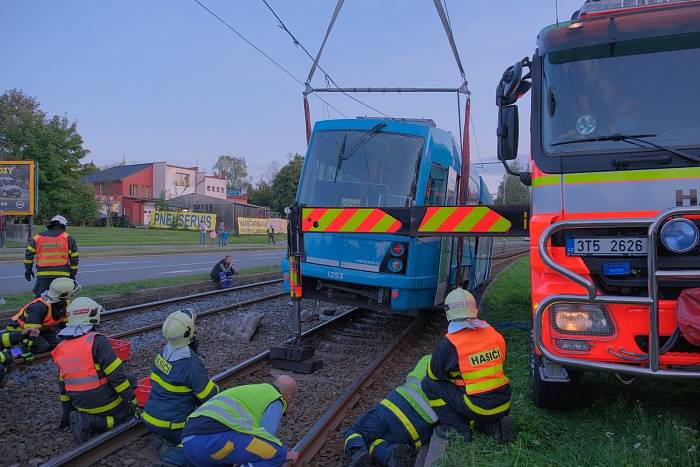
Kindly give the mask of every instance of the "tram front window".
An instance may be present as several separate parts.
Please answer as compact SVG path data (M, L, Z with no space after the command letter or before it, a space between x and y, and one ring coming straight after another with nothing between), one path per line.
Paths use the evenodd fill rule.
M308 153L300 185L298 202L312 206L374 207L408 207L412 205L415 194L420 157L423 150L423 137L401 134L378 132L371 134L362 130L343 130L317 132Z

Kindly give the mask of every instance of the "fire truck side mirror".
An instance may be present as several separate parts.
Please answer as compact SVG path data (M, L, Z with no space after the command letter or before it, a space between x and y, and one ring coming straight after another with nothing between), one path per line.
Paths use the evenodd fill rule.
M519 125L518 108L515 104L499 107L499 124L497 130L498 145L497 146L497 155L499 160L504 161L514 160L517 156L518 147Z

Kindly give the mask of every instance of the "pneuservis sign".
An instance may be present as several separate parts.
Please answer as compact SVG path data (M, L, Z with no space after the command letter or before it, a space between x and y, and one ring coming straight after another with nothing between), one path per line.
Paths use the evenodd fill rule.
M0 214L5 215L30 216L36 214L36 193L37 177L35 161L0 161Z
M204 222L206 226L206 230L210 231L214 229L216 225L216 214L192 212L160 211L154 211L150 218L150 227L159 228L165 228L189 230L200 230L200 223Z

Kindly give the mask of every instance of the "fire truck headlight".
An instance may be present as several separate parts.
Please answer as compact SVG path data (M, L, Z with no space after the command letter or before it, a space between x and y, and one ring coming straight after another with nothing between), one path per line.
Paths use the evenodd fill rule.
M600 336L611 336L614 332L614 325L606 309L602 305L592 304L566 303L554 304L550 309L552 318L551 320L553 328L558 332L562 334L566 334Z
M669 221L662 227L660 236L662 244L670 251L674 253L684 253L690 251L697 245L700 238L700 234L696 225L690 220L682 218L677 218Z

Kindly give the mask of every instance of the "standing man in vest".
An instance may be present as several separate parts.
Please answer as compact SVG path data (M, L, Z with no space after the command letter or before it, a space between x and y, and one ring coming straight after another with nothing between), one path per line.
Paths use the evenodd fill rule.
M167 342L164 348L156 356L150 377L151 389L142 417L149 430L166 441L166 449L180 444L187 417L201 404L219 393L218 387L210 380L203 362L196 352L197 344L194 310L184 309L172 313L167 317L162 327L162 332ZM183 451L179 449L175 452L161 452L162 460L175 465L185 465ZM178 462L180 455L182 462Z
M78 289L77 283L70 278L60 278L52 283L49 290L43 293L41 297L34 299L20 310L5 323L6 331L0 333L0 347L8 348L21 345L23 353L37 354L47 352L60 343L58 336L66 321L66 308L73 295Z
M426 375L431 356L427 355L420 359L417 365L408 375L405 383L392 391L381 401L357 420L353 424L345 433L345 452L349 460L348 467L369 467L373 457L380 465L387 467L408 467L413 465L412 452L423 444L429 441L438 419L421 387L421 381Z
M503 370L506 354L504 338L485 321L477 319L477 304L472 294L458 287L447 295L445 301L446 317L449 322L448 331L434 352L428 370L428 375L423 379L422 386L444 429L453 428L462 436L465 442L470 442L472 438L470 422L474 421L477 429L496 438L499 443L509 443L513 437L513 420L509 415L511 392L509 381Z
M297 391L297 383L293 378L283 375L276 378L272 384L254 384L235 387L223 391L205 403L192 413L187 421L183 436L183 443L188 461L198 466L205 466L251 464L257 467L280 467L287 461L296 462L298 455L295 451L288 451L283 444L275 435L282 416L287 410Z
M34 275L33 266L35 258L37 267L36 274L37 278L33 291L37 297L47 290L53 280L59 277L68 277L73 279L77 276L79 257L78 248L75 239L66 233L68 223L64 216L57 215L52 218L47 226L48 230L34 236L30 241L25 252L25 279L30 282Z
M100 317L103 307L90 298L80 296L70 304L67 311L68 325L58 334L65 339L52 352L52 356L59 370L60 399L62 403L63 414L58 428L64 428L70 425L75 439L78 443L84 443L93 436L103 432L133 417L135 413L136 401L131 382L129 377L106 337L96 332L95 327L100 321Z

